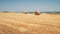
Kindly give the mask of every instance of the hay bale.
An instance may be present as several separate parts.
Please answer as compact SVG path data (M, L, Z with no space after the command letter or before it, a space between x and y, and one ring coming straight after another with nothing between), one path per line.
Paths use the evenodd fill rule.
M40 12L39 11L35 11L34 14L36 15L40 15Z
M27 14L27 12L24 12L24 14Z

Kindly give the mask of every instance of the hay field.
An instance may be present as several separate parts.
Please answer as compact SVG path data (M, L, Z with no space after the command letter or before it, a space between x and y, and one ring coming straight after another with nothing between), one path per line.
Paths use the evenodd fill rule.
M16 13L0 13L0 34L60 34L60 14L57 15L53 14L54 15L50 14L44 14L38 15L30 14Z

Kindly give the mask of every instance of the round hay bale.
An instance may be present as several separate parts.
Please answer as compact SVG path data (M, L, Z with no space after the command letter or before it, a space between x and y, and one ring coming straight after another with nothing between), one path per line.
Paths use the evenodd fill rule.
M35 11L34 14L36 15L40 15L40 12L39 11Z
M27 14L27 12L24 12L24 14Z

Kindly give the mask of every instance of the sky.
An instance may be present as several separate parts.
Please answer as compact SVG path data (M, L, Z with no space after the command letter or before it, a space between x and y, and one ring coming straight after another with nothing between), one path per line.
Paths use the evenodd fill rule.
M60 0L0 0L0 11L29 11L30 12L38 10L41 11L45 12L46 11L51 11L49 12L56 11L60 11Z

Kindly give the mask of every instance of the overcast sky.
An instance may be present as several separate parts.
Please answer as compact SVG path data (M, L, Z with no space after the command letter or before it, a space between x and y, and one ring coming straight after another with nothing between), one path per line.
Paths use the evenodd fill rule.
M60 0L0 0L0 11L33 11L37 10L42 11L60 11Z

